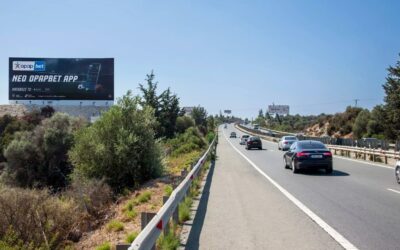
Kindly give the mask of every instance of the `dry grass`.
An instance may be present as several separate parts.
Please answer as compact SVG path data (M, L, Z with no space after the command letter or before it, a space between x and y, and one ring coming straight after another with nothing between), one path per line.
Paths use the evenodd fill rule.
M167 159L167 166L166 168L169 174L175 175L179 175L181 171L182 170L188 167L190 167L194 160L198 159L200 156L201 152L199 151L194 151L189 153L183 154L178 157L174 157L170 156Z

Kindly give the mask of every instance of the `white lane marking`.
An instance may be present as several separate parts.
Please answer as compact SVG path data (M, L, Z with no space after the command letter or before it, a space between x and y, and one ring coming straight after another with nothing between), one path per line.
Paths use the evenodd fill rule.
M324 221L307 207L300 201L296 198L280 185L265 173L254 163L239 150L229 141L224 132L223 133L226 140L232 147L235 150L246 160L250 163L250 165L270 182L282 193L302 211L316 223L324 230L337 242L345 249L357 250L357 248L344 237L333 228Z
M389 188L387 188L387 190L400 194L400 191Z

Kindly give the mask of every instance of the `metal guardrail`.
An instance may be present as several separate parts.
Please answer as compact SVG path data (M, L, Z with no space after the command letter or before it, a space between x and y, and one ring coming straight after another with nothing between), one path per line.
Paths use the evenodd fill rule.
M364 148L345 146L330 145L326 145L329 149L334 150L334 154L336 155L338 151L344 153L345 153L346 156L350 157L350 153L354 153L356 157L357 158L361 158L365 160L367 160L368 156L372 157L372 161L376 162L377 161L377 157L381 157L384 159L384 163L388 165L388 160L389 158L393 159L398 160L400 159L400 152L377 149Z
M318 140L326 144L329 149L333 150L335 155L339 152L349 157L351 153L354 153L355 157L359 159L370 160L375 162L378 161L378 158L383 158L382 161L386 164L388 164L388 159L400 160L400 152L391 150L376 149L363 147L346 146L338 145L334 145L328 144L322 140ZM239 125L238 124L238 128L243 131L257 135L271 141L277 142L277 137L272 137L265 134L264 132L252 129ZM299 140L308 140L314 138L306 137L300 137ZM369 155L372 159L367 159Z
M211 144L207 150L203 155L193 167L192 169L182 182L176 187L166 202L152 219L140 233L128 249L131 250L142 250L154 249L156 242L160 235L168 224L171 218L177 209L179 205L183 200L186 196L193 180L197 176L199 171L204 164L209 154L215 149L216 145L216 137Z

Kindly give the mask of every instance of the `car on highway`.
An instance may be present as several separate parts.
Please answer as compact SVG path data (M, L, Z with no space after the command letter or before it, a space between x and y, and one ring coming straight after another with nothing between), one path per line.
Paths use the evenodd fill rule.
M224 126L225 130L227 128L227 124L225 124Z
M395 173L395 177L398 184L400 184L400 161L398 161L396 162Z
M246 143L248 139L250 136L246 134L241 136L240 145L246 145Z
M231 132L230 134L230 138L237 138L236 132Z
M251 148L256 148L262 150L262 143L260 137L256 136L252 136L250 137L249 137L246 143L246 147L244 147L248 150L253 149Z
M278 150L284 150L282 151L288 150L293 143L299 140L298 139L298 138L294 136L284 136L279 140L278 145Z
M285 168L291 168L293 173L298 173L299 170L304 169L325 169L327 174L331 174L333 171L332 154L322 142L311 140L305 140L303 141L297 141L292 144L288 151L284 154L283 159Z
M259 130L259 125L258 124L254 124L253 129L255 130Z

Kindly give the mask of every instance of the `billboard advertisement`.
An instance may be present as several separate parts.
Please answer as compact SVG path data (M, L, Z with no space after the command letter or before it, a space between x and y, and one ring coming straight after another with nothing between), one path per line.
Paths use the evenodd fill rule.
M230 110L224 110L224 113L227 114L231 114L233 112Z
M114 58L9 58L9 100L114 100Z
M268 113L273 114L284 115L288 115L289 113L289 106L287 105L269 105L268 108Z

